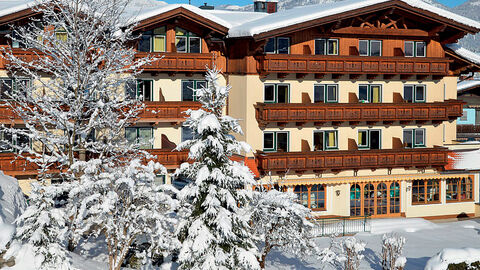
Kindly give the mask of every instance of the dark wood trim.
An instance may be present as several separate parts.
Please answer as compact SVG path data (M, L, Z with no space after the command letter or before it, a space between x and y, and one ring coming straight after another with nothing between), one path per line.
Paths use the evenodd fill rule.
M443 215L431 216L427 216L421 217L427 220L434 220L447 219L458 218L456 219L469 218L473 218L475 217L475 213L462 213L458 214Z

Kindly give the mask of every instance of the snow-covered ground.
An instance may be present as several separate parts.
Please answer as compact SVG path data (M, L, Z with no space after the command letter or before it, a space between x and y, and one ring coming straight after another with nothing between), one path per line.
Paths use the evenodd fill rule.
M408 258L405 269L424 269L427 261L445 248L480 248L480 219L476 219L464 221L443 223L434 223L421 219L379 219L372 221L372 233L360 233L356 235L357 238L367 243L365 251L365 258L362 263L360 269L370 269L381 270L380 260L379 255L381 250L382 234L388 232L395 232L405 237L406 241L404 249L404 256ZM322 265L319 261L312 257L307 258L306 263L288 254L282 253L275 250L267 257L267 269L334 269L324 265ZM326 238L322 238L317 240L321 247L328 247L330 239Z

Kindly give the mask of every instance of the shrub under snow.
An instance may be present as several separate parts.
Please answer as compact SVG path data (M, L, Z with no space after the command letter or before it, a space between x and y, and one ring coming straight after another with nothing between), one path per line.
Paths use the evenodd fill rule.
M403 248L405 241L405 237L397 235L393 233L391 234L384 234L382 238L382 270L401 270L405 268L406 258L402 256Z
M475 262L480 261L480 249L468 248L462 249L458 249L446 248L430 259L429 260L426 265L425 270L447 270L450 264L454 264L465 263L470 264Z
M319 256L322 262L331 264L333 266L337 269L346 270L358 270L361 262L365 256L361 253L364 253L366 244L362 241L358 240L354 237L349 237L338 240L333 235L330 247L325 249L321 250Z

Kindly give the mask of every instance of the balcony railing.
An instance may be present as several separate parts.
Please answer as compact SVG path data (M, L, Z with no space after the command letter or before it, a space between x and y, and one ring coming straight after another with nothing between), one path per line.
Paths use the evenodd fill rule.
M185 113L188 109L197 110L202 106L199 102L187 101L168 101L166 102L145 102L145 108L140 112L138 116L139 118L138 122L169 122L176 123L183 122L187 116Z
M302 104L298 103L276 104L257 103L255 106L256 110L256 117L260 126L264 126L270 123L274 123L279 124L292 122L301 123L306 123L311 122L316 123L331 122L355 122L366 121L370 122L417 121L441 121L454 120L462 115L462 111L463 102L458 100L448 100L444 102L422 103L308 103Z
M467 134L479 134L480 136L480 125L457 125L457 134L462 134L460 133Z
M288 170L300 173L308 171L321 172L330 170L335 171L367 169L394 168L408 168L412 167L423 168L432 167L442 169L448 162L448 149L441 147L436 147L432 148L400 149L365 150L341 151L319 151L297 152L284 152L268 153L260 151L256 153L257 165L262 174L270 171L283 174Z
M13 176L24 175L37 175L39 167L36 164L29 162L24 158L20 157L16 158L16 154L11 152L4 152L0 154L0 171L3 171L7 175Z
M268 54L257 57L259 73L328 73L351 74L399 74L422 75L447 75L448 73L450 60L443 58L417 58L395 57L373 57L351 56L300 55L279 54Z
M216 58L213 53L174 53L166 52L168 53L154 52L151 53L147 52L136 52L136 59L146 57L149 55L162 59L152 62L151 64L143 66L144 71L155 72L189 72L193 73L197 72L204 73L206 70L206 66L212 68L214 64L217 64Z
M178 168L181 164L188 161L188 151L175 151L168 149L148 149L150 150L146 150L151 154L157 157L153 160L157 162L158 162L164 166L168 169Z

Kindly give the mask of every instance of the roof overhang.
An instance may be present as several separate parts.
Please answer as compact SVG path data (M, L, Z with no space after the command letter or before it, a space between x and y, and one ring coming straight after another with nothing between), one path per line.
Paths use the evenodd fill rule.
M462 37L468 33L472 34L480 32L480 27L478 28L452 19L427 10L412 6L400 0L389 0L391 1L382 2L356 9L350 10L311 20L283 27L253 35L253 38L257 41L269 38L276 36L288 34L315 27L348 19L388 9L395 9L404 11L412 14L450 27L455 29L462 34Z
M0 25L11 24L17 21L18 21L32 17L41 13L35 11L30 7L26 7L22 9L6 15L0 17Z
M480 72L480 64L472 61L462 56L451 49L447 47L446 49L445 47L445 55L454 60L454 63L451 64L451 68L454 75L458 75L462 73L469 72Z
M140 30L167 20L174 19L180 17L187 19L199 25L212 30L219 33L223 35L227 35L229 29L228 28L201 15L194 12L183 7L178 7L176 8L139 21L137 25L135 26L135 30Z

